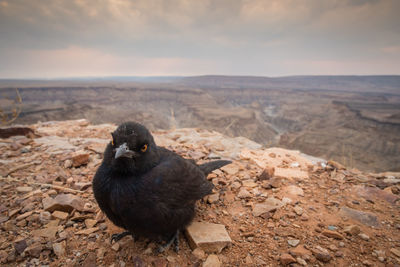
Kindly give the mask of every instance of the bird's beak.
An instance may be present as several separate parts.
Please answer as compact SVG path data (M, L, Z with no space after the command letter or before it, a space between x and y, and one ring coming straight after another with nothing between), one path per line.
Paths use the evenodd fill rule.
M136 152L129 150L129 149L126 143L121 144L116 150L115 155L115 159L117 159L121 157L124 157L131 158L135 156Z

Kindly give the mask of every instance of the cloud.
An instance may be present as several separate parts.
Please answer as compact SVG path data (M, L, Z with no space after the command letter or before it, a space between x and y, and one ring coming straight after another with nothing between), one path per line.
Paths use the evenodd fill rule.
M9 60L0 62L0 77L11 74L7 69L15 62L24 61L27 69L31 66L37 74L39 64L43 71L73 74L73 68L65 67L72 65L71 60L82 62L79 73L115 73L117 69L121 74L148 73L158 68L159 73L169 73L161 66L168 66L172 72L190 72L238 74L242 73L262 75L285 75L288 61L300 62L316 73L321 70L313 62L375 62L387 62L387 66L400 68L400 63L395 63L396 47L400 46L400 21L396 12L400 9L400 0L344 0L338 1L302 0L223 0L219 1L161 0L95 0L91 1L77 0L42 1L14 0L0 2L0 56ZM97 64L91 65L82 61L86 57ZM350 65L355 67L355 72L363 70L362 65ZM364 67L365 72L373 72L373 67ZM298 73L302 72L300 65L296 63ZM65 59L60 55L69 55ZM149 68L145 72L143 65Z

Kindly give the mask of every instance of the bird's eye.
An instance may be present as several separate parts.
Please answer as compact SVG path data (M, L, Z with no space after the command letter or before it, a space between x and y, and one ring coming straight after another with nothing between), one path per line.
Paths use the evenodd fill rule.
M146 145L145 143L141 148L141 152L146 152L148 147L147 143Z

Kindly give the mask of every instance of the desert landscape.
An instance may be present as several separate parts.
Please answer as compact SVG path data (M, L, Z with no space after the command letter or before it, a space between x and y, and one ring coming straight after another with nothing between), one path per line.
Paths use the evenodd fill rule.
M18 88L23 101L21 113L14 123L27 124L46 121L84 118L95 124L106 123L120 123L127 120L139 121L152 130L186 128L196 127L216 131L231 137L244 136L267 147L276 146L298 150L304 153L318 157L335 160L349 167L353 167L366 171L400 171L400 76L299 76L276 78L237 76L197 76L195 77L159 77L147 78L121 77L97 79L57 80L0 80L0 88L2 107L12 107L16 95L15 88Z

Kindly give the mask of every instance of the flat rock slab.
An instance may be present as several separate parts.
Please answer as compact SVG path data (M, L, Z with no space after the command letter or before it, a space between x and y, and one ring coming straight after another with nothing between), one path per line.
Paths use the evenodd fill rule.
M360 222L361 223L368 226L373 227L380 227L380 223L377 216L374 214L367 212L357 210L345 207L342 207L339 212L341 215Z
M272 211L274 211L284 206L284 203L278 199L277 199L273 197L269 197L271 198L267 198L265 202L255 204L253 208L253 215L255 216L259 216L265 213Z
M232 242L231 238L226 230L224 225L220 224L216 224L204 222L194 222L186 228L186 234L189 241L189 244L192 249L199 248L203 249L206 253L220 253L222 250L224 248Z
M50 197L44 198L42 201L42 205L43 203L44 210L51 212L58 210L59 211L68 212L68 213L75 209L79 211L83 211L84 207L84 203L82 199L74 195L70 194L58 194L54 199Z

